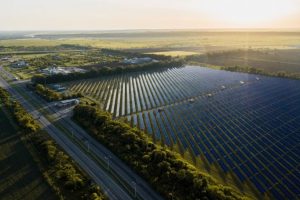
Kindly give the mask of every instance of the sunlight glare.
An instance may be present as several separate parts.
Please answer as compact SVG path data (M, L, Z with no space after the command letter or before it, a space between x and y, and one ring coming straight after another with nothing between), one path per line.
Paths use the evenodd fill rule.
M211 0L206 2L204 6L207 11L210 15L213 13L215 19L221 20L228 23L241 26L242 25L247 26L258 25L262 23L271 22L278 19L288 16L296 10L295 6L292 0L232 0Z

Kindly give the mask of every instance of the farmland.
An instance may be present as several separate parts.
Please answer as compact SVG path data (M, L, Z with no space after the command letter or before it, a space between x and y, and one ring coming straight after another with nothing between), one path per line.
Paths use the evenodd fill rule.
M1 199L11 200L20 199L56 199L52 191L48 185L45 181L42 174L39 170L36 164L32 158L30 154L23 144L19 137L18 132L11 126L9 121L0 109L0 125L1 133L0 131L1 145L0 157L1 159L1 169L0 174L1 178L0 183L0 193Z
M66 85L71 91L80 92L99 102L104 109L112 113L117 118L124 117L134 126L146 131L153 139L171 147L176 145L185 150L190 150L195 158L199 158L210 166L215 165L225 174L233 174L240 183L250 183L258 190L260 194L279 199L286 198L292 199L299 195L299 174L300 150L299 146L300 118L300 88L299 81L215 70L200 67L188 66L183 68L172 68L165 70L134 73L127 73L67 83Z

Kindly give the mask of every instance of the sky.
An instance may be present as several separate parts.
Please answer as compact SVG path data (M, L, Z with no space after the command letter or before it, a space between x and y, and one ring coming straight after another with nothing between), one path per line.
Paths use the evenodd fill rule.
M103 30L136 29L201 29L254 28L279 29L283 28L300 29L300 0L0 0L0 30Z

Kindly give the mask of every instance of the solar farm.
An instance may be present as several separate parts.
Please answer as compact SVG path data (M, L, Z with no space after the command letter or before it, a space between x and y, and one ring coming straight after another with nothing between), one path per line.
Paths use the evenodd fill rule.
M66 84L69 90L82 93L100 102L103 108L112 113L116 118L125 116L132 125L144 130L155 139L161 141L165 144L171 146L178 143L183 149L189 149L196 156L204 158L207 163L218 165L224 173L233 173L240 182L249 181L262 194L272 195L276 199L295 199L300 198L300 81L216 70L200 67L189 66L181 68L174 68L161 71L130 73L102 77L97 79L82 80Z

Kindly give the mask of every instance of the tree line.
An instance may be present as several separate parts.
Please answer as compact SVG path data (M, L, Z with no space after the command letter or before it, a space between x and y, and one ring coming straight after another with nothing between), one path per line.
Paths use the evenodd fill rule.
M91 47L87 46L78 45L74 44L60 44L62 45L52 46L0 46L0 52L8 52L5 54L27 54L31 52L37 53L41 53L59 51L69 51L88 50L92 49Z
M23 133L21 137L26 144L25 146L34 150L34 156L38 158L36 159L42 167L41 170L45 179L57 196L61 199L72 199L95 200L104 200L108 199L99 186L91 182L87 175L82 172L76 165L72 159L49 137L46 132L42 130L40 126L27 111L23 108L21 104L11 98L8 92L2 88L0 88L0 97L1 107L3 106L13 118L18 126L20 132Z
M41 129L40 128L39 124L35 121L31 115L27 113L27 111L16 101L12 99L7 91L0 87L0 102L12 115L22 131L26 133L32 133L36 132Z
M69 94L59 93L51 89L45 85L41 84L29 84L26 86L30 89L34 90L36 93L47 101L58 101L67 99L78 98L83 97L83 96L80 92L76 93Z
M229 187L218 184L209 176L201 172L193 166L185 161L177 154L164 147L155 144L149 139L145 133L135 128L131 128L128 124L120 121L113 120L111 114L101 110L94 106L80 104L75 107L73 118L77 123L87 130L89 134L113 151L117 156L127 163L144 178L166 199L190 200L201 199L228 199L242 199L246 198Z
M93 69L85 73L73 73L65 75L61 74L58 74L49 76L41 75L37 75L32 77L31 81L36 84L50 84L54 83L72 81L76 80L93 78L101 76L119 74L131 72L135 72L151 70L160 70L169 68L174 67L182 67L184 63L183 62L183 61L179 59L177 60L171 60L161 61L157 63L138 64L136 65L121 65L114 67L102 67L99 69Z
M283 78L300 79L300 74L298 73L291 73L283 71L273 72L267 72L262 69L257 68L253 67L247 67L235 66L231 66L225 67L227 66L223 66L222 65L221 70L224 70L234 72L241 72L253 74L265 75L266 76L271 76Z
M129 58L138 57L146 57L148 56L154 59L162 61L166 61L174 59L174 58L170 56L154 54L150 54L146 55L138 52L132 52L128 50L127 51L111 49L101 49L101 52L107 55L112 56L124 56Z

